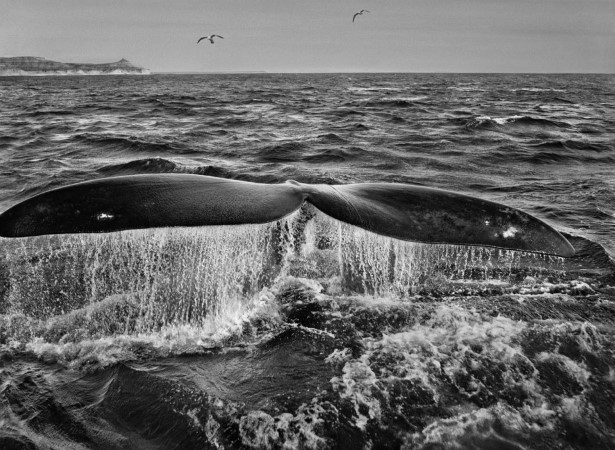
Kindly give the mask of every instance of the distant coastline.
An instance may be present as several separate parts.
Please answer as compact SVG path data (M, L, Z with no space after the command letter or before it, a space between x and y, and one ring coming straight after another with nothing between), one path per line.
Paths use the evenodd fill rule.
M0 76L51 76L74 75L147 75L151 74L150 70L135 65L125 59L116 62L99 64L69 63L65 63L49 60L41 57L24 56L20 57L0 57Z
M262 70L254 70L250 71L168 71L154 72L154 74L165 75L191 75L228 74L269 74L269 72Z

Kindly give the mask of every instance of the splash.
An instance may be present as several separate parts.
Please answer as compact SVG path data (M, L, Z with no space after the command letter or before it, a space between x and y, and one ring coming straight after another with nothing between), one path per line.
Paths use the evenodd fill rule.
M159 331L164 327L186 325L203 326L229 312L227 306L233 304L238 309L247 307L268 280L276 254L270 250L280 236L274 229L276 224L245 226L147 230L95 235L73 235L25 239L6 253L3 267L6 279L1 306L5 317L18 318L32 322L29 328L33 334L44 334L51 338L55 333L64 336L63 329L85 329L87 334L133 334Z
M328 294L351 295L362 294L400 298L422 292L442 292L460 283L510 280L514 267L555 263L555 259L509 251L448 245L432 245L406 242L377 235L333 220L308 205L300 211L280 221L267 224L138 230L104 234L84 234L28 238L2 242L5 252L1 266L0 312L3 316L3 333L26 341L38 337L50 342L65 342L111 335L134 335L188 327L212 330L212 323L227 322L249 310L267 291L290 277L316 280L327 288Z
M423 292L446 292L468 282L510 282L513 278L526 276L530 273L536 275L547 269L553 272L561 271L563 259L539 254L491 248L444 244L427 244L403 241L379 235L322 216L313 222L315 228L320 227L319 234L331 237L331 229L337 230L338 263L344 290L382 296L404 297Z
M97 302L111 295L126 293L135 295L140 299L144 317L143 325L159 320L166 322L192 322L200 320L205 312L216 313L217 299L222 298L228 299L253 293L258 282L259 268L266 261L267 227L213 227L206 230L192 229L152 230L120 233L113 235L79 235L62 239L59 248L49 248L45 255L36 255L37 261L26 270L27 279L22 277L13 292L20 301L44 297L52 301L36 305L27 305L34 314L66 312L66 308ZM165 303L163 308L155 308L161 300Z

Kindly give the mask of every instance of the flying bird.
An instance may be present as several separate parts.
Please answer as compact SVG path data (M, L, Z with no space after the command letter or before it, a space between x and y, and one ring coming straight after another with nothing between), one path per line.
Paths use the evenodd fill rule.
M353 15L353 19L352 21L354 22L357 15L361 15L365 12L369 13L370 11L362 9L362 10L358 12Z
M223 39L224 39L222 36L214 34L211 35L202 37L197 41L197 44L202 40L206 39L210 41L211 44L214 44L214 42L213 38L216 37Z

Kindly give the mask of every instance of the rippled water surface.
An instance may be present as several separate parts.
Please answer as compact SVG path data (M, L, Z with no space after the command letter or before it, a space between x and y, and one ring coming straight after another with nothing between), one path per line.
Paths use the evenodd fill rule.
M83 77L0 77L0 210L47 189L94 178L141 173L189 173L272 183L293 179L307 183L404 182L454 190L516 207L539 217L564 234L578 251L576 257L563 259L490 249L408 243L374 235L338 222L317 211L302 211L273 224L130 231L97 235L72 235L0 240L0 448L607 448L615 446L615 274L615 77L611 75L228 74Z

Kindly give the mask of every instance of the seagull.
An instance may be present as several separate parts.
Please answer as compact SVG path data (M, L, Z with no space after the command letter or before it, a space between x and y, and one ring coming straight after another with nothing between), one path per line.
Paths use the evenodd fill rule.
M353 22L354 22L357 15L361 15L365 12L369 13L370 11L362 9L362 10L358 12L353 15Z
M202 37L197 41L197 45L201 40L208 39L212 45L214 42L213 38L216 37L223 39L224 39L222 36L214 34L211 35Z

